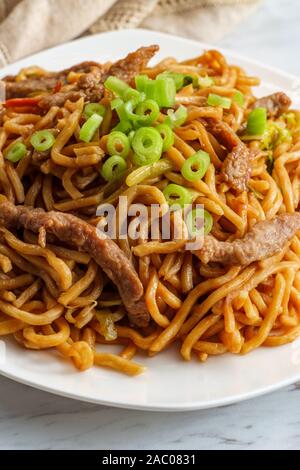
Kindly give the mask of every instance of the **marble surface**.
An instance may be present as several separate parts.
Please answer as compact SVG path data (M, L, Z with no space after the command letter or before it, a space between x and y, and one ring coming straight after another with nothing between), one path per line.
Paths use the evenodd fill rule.
M206 411L177 413L155 413L114 409L82 403L41 392L0 377L0 449L156 449L300 449L300 383L272 394L234 405ZM255 14L216 44L233 49L248 56L291 72L300 75L300 63L298 59L300 36L299 24L300 18L300 2L296 0L265 0Z
M271 65L300 76L299 46L300 34L299 26L300 20L300 4L299 0L261 0L261 3L254 14L236 27L234 31L224 37L217 45L235 50L237 52L266 64Z
M158 449L253 449L298 449L300 441L300 384L288 388L272 394L234 405L209 410L175 413L159 413L117 409L82 403L41 392L13 382L1 377L0 386L0 449Z

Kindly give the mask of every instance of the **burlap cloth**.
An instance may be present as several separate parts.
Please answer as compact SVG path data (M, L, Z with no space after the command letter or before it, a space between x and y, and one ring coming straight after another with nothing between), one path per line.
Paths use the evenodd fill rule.
M218 39L231 29L254 9L260 0L0 0L0 67L38 51L64 42L82 35L117 29L142 27L154 30L158 30L205 41L210 41Z

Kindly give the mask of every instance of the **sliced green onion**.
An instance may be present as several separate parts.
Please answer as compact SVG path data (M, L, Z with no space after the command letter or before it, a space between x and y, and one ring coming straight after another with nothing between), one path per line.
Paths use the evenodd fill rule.
M194 88L198 88L200 86L199 83L199 79L202 78L197 75L194 75L184 74L184 80L183 87L184 87L192 83Z
M146 75L136 75L135 78L136 89L140 92L145 92L145 89L146 85L150 80L148 76Z
M141 92L145 92L146 88L149 83L153 84L149 89L148 91L152 98L154 98L154 93L151 87L155 88L155 85L159 79L171 78L175 84L176 91L179 91L183 87L191 83L196 87L198 86L198 75L190 75L181 73L165 71L158 75L155 80L151 80L147 75L137 75L135 78L136 88Z
M104 163L101 169L101 174L104 179L109 182L111 182L119 179L123 175L127 168L127 166L126 161L122 157L115 155L110 157L104 162Z
M122 120L111 130L114 131L119 131L125 134L130 133L132 130L132 124L127 120Z
M134 112L133 111L136 106L135 100L127 100L129 101L125 102L124 101L123 108L126 114L127 119L134 121L138 119Z
M135 132L136 131L132 130L128 133L128 137L130 144L131 145L133 137L134 137Z
M144 101L140 103L139 103L135 111L136 115L139 116L139 121L144 125L150 125L158 118L160 110L158 105L154 100L148 99Z
M152 100L156 101L156 84L155 80L147 79L149 80L145 81L144 87L145 87L144 91L146 95L147 99L154 99Z
M168 77L161 77L156 78L155 83L156 88L155 93L155 100L160 107L172 107L175 102L176 91L176 87L173 79Z
M145 93L148 99L152 99L157 102L160 107L172 107L175 102L176 91L176 87L173 79L167 76L162 75L154 80L148 80L145 84Z
M242 107L244 104L244 97L243 93L239 92L241 91L236 91L238 92L235 92L232 98L232 100L240 106Z
M20 142L17 142L13 145L12 145L5 155L5 158L11 162L15 163L22 159L25 155L27 150L25 145L24 144Z
M111 108L111 110L116 110L121 107L124 103L124 101L120 98L116 98L112 100L111 100L110 104Z
M128 114L125 108L125 104L123 100L119 98L115 98L117 99L112 100L110 104L111 105L111 109L116 111L120 121L113 129L115 131L120 131L126 134L132 130L132 124L129 120L128 118Z
M173 165L169 160L165 159L160 159L159 161L153 164L145 165L135 169L127 176L126 180L126 184L130 187L134 185L139 184L146 179L154 178L163 174L164 173L173 169Z
M131 88L127 83L120 79L114 76L109 76L104 83L105 88L114 93L115 95L123 98L124 94Z
M158 75L157 78L162 77L168 77L172 79L173 79L174 83L175 83L176 91L179 91L184 85L184 81L185 75L181 73L171 72L166 71Z
M133 156L133 160L135 164L141 166L156 162L160 158L162 153L163 141L159 133L155 128L147 127L142 127L136 131L133 137L131 145L135 153Z
M134 108L136 108L136 104L134 100L130 100L125 103L124 104L124 110L126 114L126 119L127 119L133 123L133 124L139 122L137 121L142 120L142 118L141 116L137 116L134 111Z
M130 143L128 137L123 133L119 131L113 131L109 134L107 142L107 148L108 152L111 156L116 155L123 157L121 158L126 158L129 152L130 148Z
M176 87L176 91L178 91L182 88L192 83L194 87L197 88L200 86L199 84L202 78L195 74L196 75L187 74L176 72L171 72L165 71L157 76L157 78L162 77L167 77L165 76L172 78L174 82ZM211 78L209 84L211 85L212 83ZM205 76L204 79L205 81Z
M128 121L128 114L125 108L125 104L123 100L121 98L117 98L111 101L111 109L116 111L117 114L121 123L123 121Z
M174 143L174 134L172 130L168 125L164 124L159 124L155 129L159 132L163 140L163 144L162 151L164 152L170 148Z
M207 103L210 106L219 106L225 109L230 109L231 105L231 99L212 93L208 94Z
M207 235L211 231L213 224L213 219L210 213L204 209L200 208L195 208L187 214L186 220L186 224L189 232L191 236Z
M175 83L176 91L178 91L185 86L185 75L180 73L172 72L165 72L162 74L157 76L167 76L173 79L174 83ZM188 84L188 79L186 80L186 84ZM191 83L193 82L192 78L191 81L189 83Z
M185 161L181 169L181 173L184 178L189 181L194 182L202 179L206 172L210 164L210 159L209 154L201 150L185 160Z
M146 95L133 88L130 87L124 92L123 97L124 101L128 101L130 100L137 104L145 100L146 96Z
M93 114L83 125L80 130L79 136L80 140L81 140L87 143L91 141L95 133L100 126L103 120L103 117L97 114Z
M84 111L84 115L86 119L87 119L93 115L94 114L98 114L103 117L104 117L105 112L106 110L105 106L99 103L89 103L85 106Z
M165 117L164 123L172 128L180 127L186 120L188 114L186 109L182 104L174 113L174 110L168 110L167 115L166 119Z
M49 131L45 130L41 130L34 133L31 137L30 142L33 147L39 152L43 152L51 148L55 142L55 138L53 134Z
M175 205L184 208L184 206L192 203L192 198L193 198L192 194L189 190L182 186L172 183L171 182L163 191L163 193L169 205L171 206Z
M145 96L137 90L131 87L124 81L118 78L113 76L109 76L104 83L104 86L118 97L122 98L125 101L134 100L136 104L144 100Z
M267 113L266 108L260 107L253 109L250 113L248 117L247 126L247 133L251 135L261 135L265 132L267 124Z
M128 100L127 102L123 102L120 98L116 98L118 99L113 100L111 104L112 109L116 111L120 120L120 122L125 121L131 122L137 126L142 125L150 125L158 117L159 113L159 108L156 102L152 100L147 100L142 102L137 105L135 99ZM150 111L150 114L147 114L147 111ZM136 107L136 112L133 111Z

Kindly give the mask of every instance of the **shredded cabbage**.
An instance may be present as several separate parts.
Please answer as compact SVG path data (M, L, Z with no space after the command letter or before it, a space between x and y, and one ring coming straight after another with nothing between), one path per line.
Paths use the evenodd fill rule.
M113 313L107 310L97 310L96 313L96 317L99 322L100 326L100 332L104 337L106 341L114 341L117 337L117 331L114 323L122 319L124 315L124 311L122 310Z
M283 119L286 124L288 128L294 128L297 126L299 119L297 119L296 114L293 112L289 112L281 115L281 119Z
M266 151L272 150L277 146L281 144L286 142L290 143L292 140L292 135L290 130L286 126L284 122L278 122L268 121L266 130L261 141L261 149Z

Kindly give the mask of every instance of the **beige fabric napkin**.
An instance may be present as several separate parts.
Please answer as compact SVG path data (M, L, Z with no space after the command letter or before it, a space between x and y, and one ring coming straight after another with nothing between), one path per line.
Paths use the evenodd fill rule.
M0 67L38 51L64 42L82 35L117 29L141 27L169 32L182 36L208 41L218 39L253 10L260 0L0 0Z

